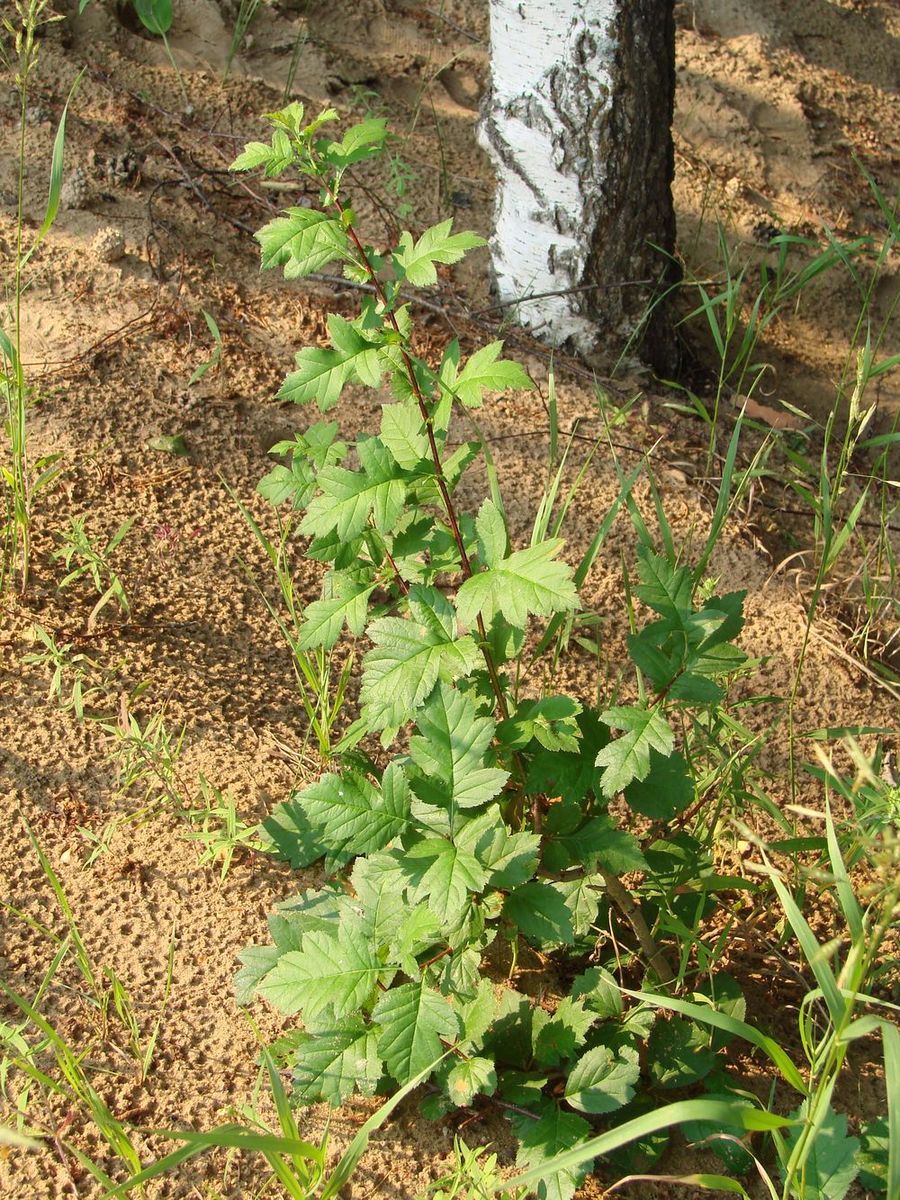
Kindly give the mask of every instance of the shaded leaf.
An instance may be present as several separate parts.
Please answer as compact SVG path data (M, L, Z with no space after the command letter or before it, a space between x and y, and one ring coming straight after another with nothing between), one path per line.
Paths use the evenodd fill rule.
M344 1103L357 1089L364 1095L372 1095L381 1076L382 1066L377 1050L375 1033L365 1026L361 1018L354 1017L325 1029L320 1029L299 1047L295 1054L293 1078L294 1096L309 1104L321 1099L336 1107Z
M610 799L635 779L644 780L650 771L650 754L653 749L665 756L671 753L674 743L674 735L663 713L657 708L616 706L600 714L600 719L613 728L626 731L625 735L616 739L598 753L595 761L597 766L604 768L601 783L603 794Z

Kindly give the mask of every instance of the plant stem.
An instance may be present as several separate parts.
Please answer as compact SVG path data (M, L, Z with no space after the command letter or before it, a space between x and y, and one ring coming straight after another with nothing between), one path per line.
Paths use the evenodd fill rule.
M444 508L459 555L462 571L466 578L471 578L474 573L465 546L452 499L444 475L440 453L434 433L432 418L415 372L412 357L403 342L398 322L381 283L371 265L364 247L351 221L347 219L345 209L333 188L325 184L325 189L340 218L342 223L356 250L378 298L394 331L401 339L400 348L406 370L423 422L429 444L429 450L436 473L436 479ZM487 631L482 617L479 613L476 619L480 646L498 708L504 720L509 719L509 709L496 666L487 644Z
M601 872L607 892L613 902L631 926L650 967L654 970L662 983L672 983L676 978L676 974L664 953L655 940L638 905L618 877L611 873Z

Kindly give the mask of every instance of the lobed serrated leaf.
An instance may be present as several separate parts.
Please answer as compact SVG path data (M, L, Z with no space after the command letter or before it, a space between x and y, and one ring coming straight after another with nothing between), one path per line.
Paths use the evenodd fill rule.
M411 899L417 903L425 902L443 925L448 924L463 907L470 894L482 892L486 881L486 872L475 856L445 838L431 837L415 843L407 849L403 864L409 878Z
M457 1106L468 1106L477 1094L492 1095L497 1088L497 1075L494 1063L490 1059L478 1056L464 1059L456 1064L447 1075L446 1088L450 1101Z
M410 826L410 794L402 769L398 764L390 764L384 774L381 790L363 777L349 772L343 775L327 774L294 797L305 813L311 825L328 848L357 855L368 854L381 849Z
M244 149L230 165L229 169L233 171L242 171L253 170L260 166L267 166L273 156L272 148L269 144L257 142L251 142L246 144Z
M450 809L479 807L491 801L502 789L508 777L507 771L483 766L483 759L493 737L495 726L489 718L477 717L472 702L449 684L440 684L416 719L418 733L410 741L410 757L429 779L416 786L417 795L428 802L440 804Z
M803 1177L807 1193L819 1200L843 1200L859 1171L858 1153L860 1145L859 1139L848 1135L848 1120L845 1114L835 1112L829 1107L823 1118L817 1122L814 1136L810 1141ZM786 1139L789 1151L793 1150L800 1136L805 1132L803 1123L799 1123L788 1131ZM791 1116L802 1118L805 1114L802 1107ZM784 1178L784 1167L781 1163L781 1173Z
M448 682L465 677L475 669L480 657L475 641L467 635L457 639L443 619L447 600L434 590L415 585L410 589L411 617L407 619L388 617L373 621L367 631L375 647L364 658L361 700L366 718L374 729L397 726L408 720L424 705L438 680ZM426 611L424 605L416 607L416 601L430 594L434 596L434 608Z
M517 1166L539 1168L564 1151L574 1148L586 1140L591 1128L581 1116L563 1110L556 1104L546 1106L542 1115L538 1121L512 1116L511 1121L520 1140L516 1161ZM583 1182L590 1166L589 1162L579 1166L549 1173L538 1183L536 1191L540 1200L570 1200L578 1186Z
M637 1048L626 1045L617 1048L601 1045L590 1050L575 1063L566 1081L565 1094L567 1102L579 1111L592 1114L603 1114L612 1112L628 1103L635 1095L635 1086L641 1073Z
M532 1012L532 1042L535 1061L543 1068L553 1067L574 1057L590 1029L597 1020L596 1013L588 1011L583 1001L564 997L552 1014L537 1005Z
M318 474L318 484L322 494L312 501L300 526L302 532L319 537L325 536L334 531L339 539L345 542L359 535L371 520L379 530L389 532L402 511L406 496L406 487L397 467L386 448L372 437L357 444L362 471L351 471L339 466L326 466Z
M503 346L503 341L495 341L481 348L470 357L452 385L452 390L461 402L468 407L481 407L485 391L521 390L533 390L536 386L520 364L511 360L497 360Z
M366 1003L384 971L384 966L378 959L360 918L348 915L330 933L313 931L303 935L301 950L285 953L259 986L259 992L288 1017L302 1011L305 1020L310 1021L326 1011L337 1020L350 1015Z
M400 467L406 470L413 470L422 462L429 459L429 445L418 405L414 402L383 405L380 438Z
M595 765L602 768L601 788L604 795L610 799L634 780L645 780L650 770L650 756L652 749L665 756L671 753L674 743L674 734L662 712L657 708L645 708L634 706L616 706L600 714L600 719L612 728L626 731L624 735L600 750L595 759Z
M574 929L571 914L562 895L551 884L535 880L518 887L507 896L503 908L503 916L515 925L523 936L532 943L541 946L560 944L574 944Z
M260 229L255 236L261 247L261 263L263 270L278 266L283 267L285 278L298 278L320 270L336 259L352 260L348 235L339 221L318 210L297 207L288 209L284 216L277 218Z
M459 1021L445 997L421 982L403 984L382 994L372 1013L372 1018L379 1030L378 1049L395 1081L403 1085L437 1059L443 1052L442 1039L452 1039L459 1033Z
M303 404L315 401L322 413L335 406L340 397L346 378L346 366L340 353L330 349L311 347L299 351L295 356L296 369L287 376L277 394L278 398L299 404Z
M554 561L563 544L562 539L550 539L537 545L516 551L495 565L466 579L460 587L457 596L457 611L460 622L473 628L479 614L488 625L498 612L512 625L524 629L530 614L548 616L555 612L574 611L579 605L570 567L566 563Z
M352 1017L329 1028L319 1030L299 1047L294 1056L293 1086L294 1096L307 1103L323 1100L338 1108L358 1089L364 1095L373 1095L382 1073L382 1063L377 1051L377 1040L373 1031L366 1027L360 1017Z
M410 232L404 232L400 238L396 259L410 284L419 287L432 285L437 282L436 263L452 264L460 260L468 249L486 245L486 240L471 232L451 233L452 217L425 231L415 243Z

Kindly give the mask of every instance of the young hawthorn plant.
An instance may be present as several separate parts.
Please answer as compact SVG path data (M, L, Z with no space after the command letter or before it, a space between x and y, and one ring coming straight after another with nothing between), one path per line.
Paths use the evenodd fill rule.
M293 168L319 183L321 208L292 207L258 232L263 264L296 279L340 261L347 277L371 288L356 319L329 316L330 348L302 348L278 395L329 412L348 383L390 388L378 433L360 434L351 450L333 421L317 421L289 445L289 464L275 466L258 488L270 501L300 510L310 557L327 565L321 597L306 607L299 640L306 649L333 647L345 629L371 644L362 664L360 715L339 747L338 766L278 807L267 826L276 848L298 869L323 857L334 881L282 905L270 921L273 944L246 949L236 987L242 1004L257 993L304 1023L292 1040L295 1098L339 1104L354 1092L404 1085L435 1061L431 1107L436 1114L491 1096L506 1109L520 1139L520 1164L532 1167L589 1138L592 1117L624 1109L634 1098L641 1071L639 1052L655 1014L624 1014L620 990L610 973L590 962L609 906L628 922L650 979L669 985L675 974L621 875L650 870L636 838L608 809L621 792L633 810L663 826L695 799L686 761L676 750L670 714L685 706L714 706L725 694L718 680L744 661L731 642L740 629L742 594L712 598L695 608L693 573L643 548L635 593L657 616L628 642L647 698L598 712L563 694L521 699L510 679L532 617L558 623L580 606L572 570L559 557L563 542L553 536L513 549L497 489L472 514L454 498L459 480L481 451L476 441L449 448L454 411L482 406L485 392L535 387L520 364L503 359L499 340L464 358L454 340L435 368L413 352L413 317L400 289L433 285L439 264L454 264L484 239L443 222L382 252L363 242L342 187L348 169L382 152L387 135L384 119L365 119L334 141L323 132L338 116L329 109L307 124L299 102L271 115L272 141L250 143L232 166L276 176ZM569 990L546 1008L514 988L494 983L525 949L558 959ZM569 1196L587 1168L558 1172L541 1187L547 1195ZM718 1062L714 1047L694 1074L683 1071L678 1082L691 1082ZM386 752L376 759L362 747L373 734Z

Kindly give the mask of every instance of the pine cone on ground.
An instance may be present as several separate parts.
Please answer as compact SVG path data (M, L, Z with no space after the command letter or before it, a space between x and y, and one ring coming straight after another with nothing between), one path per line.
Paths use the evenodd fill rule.
M65 209L80 209L85 207L90 196L90 191L88 179L82 167L76 167L66 177L61 188L60 199L61 207Z
M122 230L114 226L107 226L97 232L91 242L91 251L95 259L103 263L109 263L114 262L122 258L125 252L125 239Z

